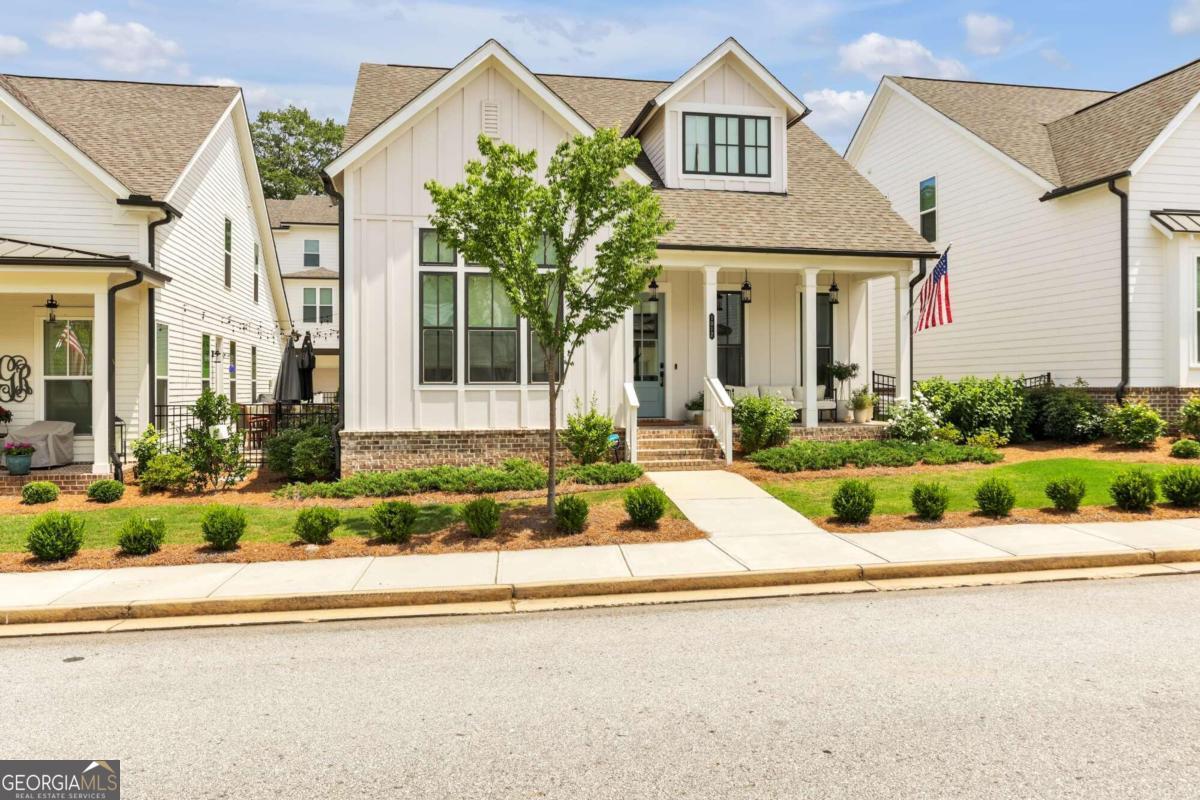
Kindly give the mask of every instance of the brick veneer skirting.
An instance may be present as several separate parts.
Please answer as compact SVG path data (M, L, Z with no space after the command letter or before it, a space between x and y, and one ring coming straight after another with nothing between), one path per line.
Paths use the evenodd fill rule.
M343 477L359 472L384 471L438 465L468 466L477 465L495 466L510 458L523 458L539 463L545 462L549 444L549 431L534 429L506 429L502 430L465 430L341 432L341 469ZM563 447L560 435L560 463L571 462L570 453Z
M1175 426L1180 408L1193 396L1200 396L1200 389L1172 387L1132 387L1126 390L1125 398L1127 402L1140 400L1145 402L1166 419L1170 425ZM1087 387L1086 391L1105 404L1115 403L1115 387Z
M102 478L112 478L111 472L93 475L91 465L78 464L59 468L32 470L28 476L12 476L5 470L0 470L0 496L20 496L23 487L28 483L36 481L49 481L56 484L64 494L83 494L91 483Z

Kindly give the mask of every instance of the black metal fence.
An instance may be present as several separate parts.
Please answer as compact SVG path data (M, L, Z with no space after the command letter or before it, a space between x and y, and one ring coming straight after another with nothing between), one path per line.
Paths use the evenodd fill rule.
M896 401L896 392L897 380L895 376L888 375L873 371L872 375L871 390L876 398L874 409L874 414L877 419L887 419ZM1022 376L1019 380L1023 387L1030 390L1051 387L1055 385L1049 372L1031 376Z
M237 405L229 435L240 437L242 451L248 464L253 467L263 466L263 443L277 431L300 427L314 423L335 424L339 417L339 406L335 403L314 403L301 404L259 403ZM180 448L186 440L186 431L200 428L200 421L194 416L190 405L157 405L155 416L155 427L159 430L160 442L167 448Z

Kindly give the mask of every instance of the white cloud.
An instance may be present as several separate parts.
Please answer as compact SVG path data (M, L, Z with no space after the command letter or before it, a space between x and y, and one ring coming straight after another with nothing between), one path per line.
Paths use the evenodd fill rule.
M884 74L897 74L943 78L965 78L968 74L967 67L955 59L935 57L933 53L918 41L894 38L873 32L864 35L857 40L839 48L840 69L859 73L871 79L877 79Z
M346 89L341 85L307 84L275 84L241 81L228 77L201 76L196 79L197 83L211 85L238 87L242 89L249 115L253 118L262 110L275 110L291 105L306 109L316 118L332 117L344 122Z
M21 55L28 50L28 46L26 42L16 36L0 34L0 57L9 57Z
M842 91L827 88L804 93L802 97L803 103L813 111L807 120L812 128L833 144L837 146L845 140L858 123L870 102L870 94L861 90Z
M46 37L47 43L60 49L77 50L93 53L103 67L115 72L134 74L171 69L180 76L187 73L187 66L180 62L182 48L175 42L161 37L145 26L136 22L117 23L110 21L102 11L76 14L69 22L59 24Z
M967 35L966 46L969 51L979 56L996 56L1005 50L1013 41L1014 24L1011 20L988 14L970 13L964 18L963 23Z
M1200 0L1184 0L1172 10L1170 18L1170 26L1173 33L1178 34L1190 34L1200 31Z
M1039 53L1043 60L1061 69L1067 70L1072 68L1073 66L1063 53L1052 47L1047 47L1040 50Z

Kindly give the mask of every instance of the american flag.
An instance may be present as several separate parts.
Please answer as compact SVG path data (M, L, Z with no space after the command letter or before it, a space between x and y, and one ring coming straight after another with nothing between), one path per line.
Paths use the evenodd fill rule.
M919 298L920 303L916 331L920 331L926 328L953 323L951 307L950 286L948 271L948 258L949 246L936 263L931 274L922 288Z
M86 359L86 354L81 343L71 325L70 322L66 322L63 331L56 344L56 348L60 348L65 344L68 350L68 357L74 356L77 360L76 363L83 363Z

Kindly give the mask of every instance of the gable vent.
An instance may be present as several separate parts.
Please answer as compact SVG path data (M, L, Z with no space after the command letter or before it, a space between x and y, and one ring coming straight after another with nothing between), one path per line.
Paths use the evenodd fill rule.
M500 137L500 108L498 102L487 100L483 100L481 108L481 128L483 133L489 137L494 139Z

